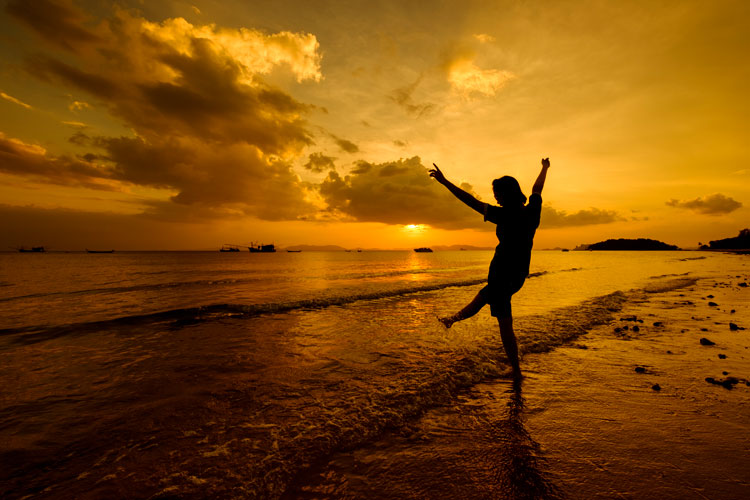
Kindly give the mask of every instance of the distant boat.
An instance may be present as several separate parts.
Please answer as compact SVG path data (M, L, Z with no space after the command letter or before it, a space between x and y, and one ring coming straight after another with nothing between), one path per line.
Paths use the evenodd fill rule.
M95 254L103 254L114 253L114 249L108 250L92 250L86 249L87 254L88 253Z
M301 250L295 250L287 249L286 251L290 253L299 253L303 250L299 249Z
M45 252L45 247L43 246L37 246L29 249L24 247L22 247L18 248L18 252L25 253L41 253Z
M420 248L415 248L414 251L420 253L432 253L433 251L431 248L427 247L418 247Z
M240 250L238 246L225 244L222 247L219 251L222 252L239 252Z
M263 245L265 244L254 245L256 244L251 244L248 248L251 253L272 253L276 252L275 245L271 244Z

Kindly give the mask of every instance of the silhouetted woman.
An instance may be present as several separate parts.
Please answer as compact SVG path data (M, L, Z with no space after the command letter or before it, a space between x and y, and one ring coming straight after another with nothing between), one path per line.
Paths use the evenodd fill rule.
M439 319L448 329L456 322L469 318L479 312L484 305L489 304L492 316L497 317L503 344L515 377L521 376L516 338L513 329L511 307L511 296L520 289L528 275L534 234L540 222L540 215L542 200L541 195L550 161L542 158L542 169L533 187L531 196L526 204L527 198L522 192L517 180L509 175L493 180L493 193L500 207L478 201L475 197L448 181L437 166L429 171L430 175L443 185L461 201L484 216L484 220L496 224L496 232L499 242L489 268L488 283L467 306L454 315Z

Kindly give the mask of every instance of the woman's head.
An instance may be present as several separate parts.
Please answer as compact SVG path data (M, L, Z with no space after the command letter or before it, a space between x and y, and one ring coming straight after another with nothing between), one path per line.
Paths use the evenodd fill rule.
M501 206L508 207L516 207L525 204L527 199L521 190L519 183L514 177L508 176L503 176L503 177L496 179L492 182L493 190L496 199Z

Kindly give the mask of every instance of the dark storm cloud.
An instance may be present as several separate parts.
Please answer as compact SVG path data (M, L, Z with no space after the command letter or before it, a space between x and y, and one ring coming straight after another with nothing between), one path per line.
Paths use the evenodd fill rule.
M85 91L99 100L99 104L135 132L134 137L104 137L77 132L69 142L88 150L76 159L51 156L32 145L6 140L1 169L7 172L60 184L69 183L102 187L118 182L165 189L175 193L167 203L153 203L147 211L153 216L161 209L167 218L179 218L180 213L192 219L201 211L207 216L247 214L270 220L294 219L315 209L306 200L306 189L291 168L291 161L313 140L304 116L311 107L264 83L260 77L279 64L289 65L299 79L320 79L316 37L286 32L270 35L250 30L235 30L205 26L193 26L181 18L152 23L127 10L116 10L113 16L87 28L83 22L87 17L70 2L46 0L38 2L11 2L7 11L51 42L73 51L64 61L53 55L38 54L27 59L26 70L40 79ZM342 150L358 152L356 144L335 137Z
M8 13L20 20L49 42L70 50L75 50L77 46L98 41L98 36L83 26L87 19L81 11L74 7L70 0L11 0L5 8Z
M615 211L592 208L582 210L572 213L568 213L562 210L557 210L551 207L543 206L541 214L541 227L548 228L565 227L582 226L608 223L626 220Z
M73 158L66 156L51 157L42 147L27 144L14 139L8 138L0 131L0 172L26 177L34 180L63 185L80 186L104 190L115 190L113 183L107 181L112 178L113 173L111 169L101 167L85 158Z
M320 187L321 194L331 209L355 220L366 222L380 222L390 224L428 224L434 227L447 229L480 228L489 226L483 223L480 215L460 203L443 187L429 177L419 157L378 164L359 162L349 175L342 177L337 172L330 172ZM463 183L462 188L473 193L472 186Z
M742 207L742 203L735 200L720 193L716 193L711 195L697 198L693 200L680 200L672 199L666 202L666 205L678 208L684 208L692 210L702 214L713 215L722 215L730 213Z
M335 170L334 157L327 156L320 152L316 152L309 155L309 161L303 166L307 169L319 173L328 170Z

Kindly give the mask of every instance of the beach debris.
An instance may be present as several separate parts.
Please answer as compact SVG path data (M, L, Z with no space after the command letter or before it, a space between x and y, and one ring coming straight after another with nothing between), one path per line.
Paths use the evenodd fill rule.
M718 355L719 359L726 359L728 355L721 353L719 354Z
M713 307L718 307L718 304L712 301L709 301L708 304L708 306Z
M701 345L708 346L712 346L716 343L704 337L702 337L699 342L700 342Z
M720 385L729 390L733 389L733 387L741 381L736 377L727 377L724 379L718 380L712 377L706 377L705 380L707 382L716 385Z
M730 322L729 325L730 330L733 331L743 330L746 328L742 327L741 327L736 324L732 322Z
M646 368L642 366L636 366L635 368L635 372L638 373L644 373L646 372Z
M663 326L663 322L659 321L657 321L653 323L653 326L658 327L659 327Z
M661 389L661 387L658 383L651 386L652 390L656 391L660 391Z

